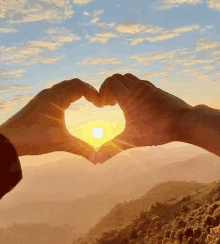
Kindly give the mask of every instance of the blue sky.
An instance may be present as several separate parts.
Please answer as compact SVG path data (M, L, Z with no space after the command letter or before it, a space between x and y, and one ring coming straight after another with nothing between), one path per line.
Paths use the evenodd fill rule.
M89 83L98 89L104 80L109 76L117 72L123 74L130 72L142 79L149 80L158 87L179 97L192 105L202 103L216 108L220 108L220 21L220 0L165 0L161 1L155 0L118 1L96 0L19 0L0 0L0 106L1 110L0 123L6 120L20 109L40 91L66 79L78 78ZM82 98L78 103L71 105L67 112L73 116L73 111L75 119L71 126L76 129L78 125L87 121L105 118L119 121L124 117L118 106L105 108L105 113L89 104Z

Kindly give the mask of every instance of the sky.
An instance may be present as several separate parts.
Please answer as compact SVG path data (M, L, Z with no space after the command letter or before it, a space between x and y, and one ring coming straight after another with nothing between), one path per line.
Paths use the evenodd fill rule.
M92 85L98 90L106 78L116 73L124 74L131 73L141 79L148 80L158 87L182 99L191 105L204 104L220 110L220 0L138 0L134 1L98 0L0 0L0 110L0 125L18 111L43 89L49 88L55 84L68 79L78 78ZM90 141L93 140L91 131L92 127L103 126L109 140L124 129L124 120L123 113L117 104L113 107L97 108L82 98L67 109L65 113L65 119L68 130L76 136L85 140L89 133L91 134ZM173 147L185 144L173 142L168 146Z

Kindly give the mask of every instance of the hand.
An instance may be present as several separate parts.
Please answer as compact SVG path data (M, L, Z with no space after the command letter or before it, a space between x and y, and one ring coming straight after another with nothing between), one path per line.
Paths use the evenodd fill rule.
M29 155L38 155L58 151L64 151L83 156L84 157L91 161L95 151L90 145L79 139L71 135L66 128L64 118L64 112L70 105L72 103L84 96L88 101L93 102L96 106L100 107L98 91L87 83L85 83L78 79L74 79L72 80L64 81L53 86L52 88L43 90L32 99L25 107L3 124L0 127L0 133L10 140L11 143L15 146L18 156Z
M98 151L94 162L102 163L117 154L126 149L144 146L160 145L174 141L179 141L184 131L181 130L181 125L184 123L183 118L193 107L176 97L156 87L148 81L138 79L138 78L130 74L122 75L116 74L111 77L107 78L100 88L99 92L103 105L114 105L118 103L124 114L126 125L124 131L112 140L102 145Z

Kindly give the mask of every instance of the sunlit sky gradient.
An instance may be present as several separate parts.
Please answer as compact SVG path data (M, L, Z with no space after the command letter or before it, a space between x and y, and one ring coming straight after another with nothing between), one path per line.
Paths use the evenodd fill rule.
M0 17L1 21L0 30L0 97L1 105L0 124L6 120L19 110L40 91L66 79L79 78L98 89L104 80L109 76L115 73L132 73L140 78L149 80L158 87L179 97L192 105L205 104L214 108L220 108L220 0L161 0L143 0L133 1L123 0L119 1L113 0L31 0L0 0ZM102 121L104 127L110 129L109 136L124 129L123 114L118 106L99 109L89 103L84 98L70 106L66 113L66 121L68 129L78 137L82 136L85 129L98 126L98 121ZM171 146L178 145L171 142Z

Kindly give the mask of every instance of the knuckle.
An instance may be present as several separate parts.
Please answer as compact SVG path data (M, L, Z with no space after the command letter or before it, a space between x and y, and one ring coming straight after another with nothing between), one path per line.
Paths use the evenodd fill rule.
M39 97L43 97L48 95L49 93L49 89L45 89L40 92L38 94Z

